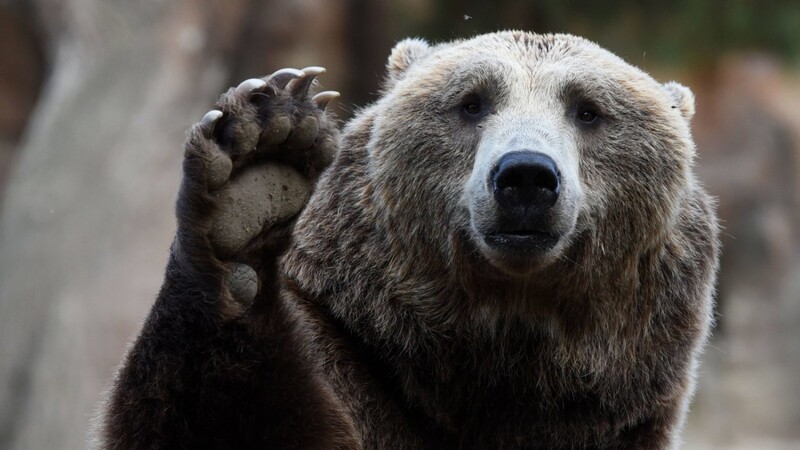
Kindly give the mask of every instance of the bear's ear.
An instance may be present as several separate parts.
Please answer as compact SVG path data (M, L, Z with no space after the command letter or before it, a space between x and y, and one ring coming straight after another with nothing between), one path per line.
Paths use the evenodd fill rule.
M408 38L397 43L393 49L387 61L387 78L385 84L387 88L393 85L404 76L405 71L416 61L423 58L430 53L430 46L425 40L418 38Z
M676 82L668 82L663 85L665 89L669 94L673 101L672 108L678 108L687 121L691 120L695 113L695 97L690 89Z

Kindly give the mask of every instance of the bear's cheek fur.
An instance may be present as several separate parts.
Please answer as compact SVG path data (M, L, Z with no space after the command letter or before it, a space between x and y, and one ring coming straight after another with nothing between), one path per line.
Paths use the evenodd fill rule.
M614 246L614 254L620 255L636 253L655 242L665 231L670 229L685 189L689 159L685 150L688 145L678 134L653 129L635 120L614 124L602 134L584 139L581 143L581 180L585 194L578 222L579 229L592 231L596 239L600 239L603 246Z
M368 147L370 175L378 203L391 231L397 238L406 240L405 245L419 245L421 239L424 245L436 247L443 252L452 253L451 244L453 234L463 232L469 228L468 212L463 200L464 188L471 172L479 139L479 129L466 126L459 118L456 111L439 104L429 104L433 99L429 96L418 94L411 98L386 102L385 107L378 115Z

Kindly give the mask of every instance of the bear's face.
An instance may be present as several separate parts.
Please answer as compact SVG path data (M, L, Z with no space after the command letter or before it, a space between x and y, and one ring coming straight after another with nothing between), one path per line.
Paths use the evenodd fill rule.
M688 126L694 107L690 91L674 83L662 85L614 55L583 39L565 35L543 36L517 32L503 32L434 47L416 39L399 43L390 58L388 84L369 147L373 180L388 216L398 216L393 224L409 228L400 232L402 246L422 243L436 248L447 259L456 258L453 242L464 236L492 266L507 275L525 275L566 261L579 266L588 246L596 264L597 255L622 258L655 243L675 218L678 202L685 191L694 150Z

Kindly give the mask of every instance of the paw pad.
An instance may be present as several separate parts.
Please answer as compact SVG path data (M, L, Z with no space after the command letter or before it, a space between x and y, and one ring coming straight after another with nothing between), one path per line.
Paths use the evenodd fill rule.
M263 164L247 168L232 181L227 189L216 194L219 206L208 236L220 257L230 257L243 248L253 238L267 228L286 221L297 213L307 202L311 189L308 181L292 167L279 164Z
M230 265L231 267L227 279L228 288L234 300L238 303L246 307L251 305L257 294L259 286L258 278L254 269L245 264L236 263Z

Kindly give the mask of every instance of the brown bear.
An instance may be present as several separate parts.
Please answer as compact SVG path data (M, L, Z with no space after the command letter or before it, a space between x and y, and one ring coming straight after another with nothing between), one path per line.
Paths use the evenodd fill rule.
M662 84L587 40L568 35L539 35L512 30L433 46L416 38L399 43L391 53L382 97L350 120L341 133L323 108L337 93L323 92L309 99L308 89L322 68L284 69L264 79L251 79L229 91L189 134L185 147L184 176L177 204L178 227L161 293L118 374L100 421L99 446L110 449L154 448L543 449L663 449L677 446L693 389L699 353L709 331L718 250L714 204L693 175L694 146L689 125L695 103L690 90L675 83Z

